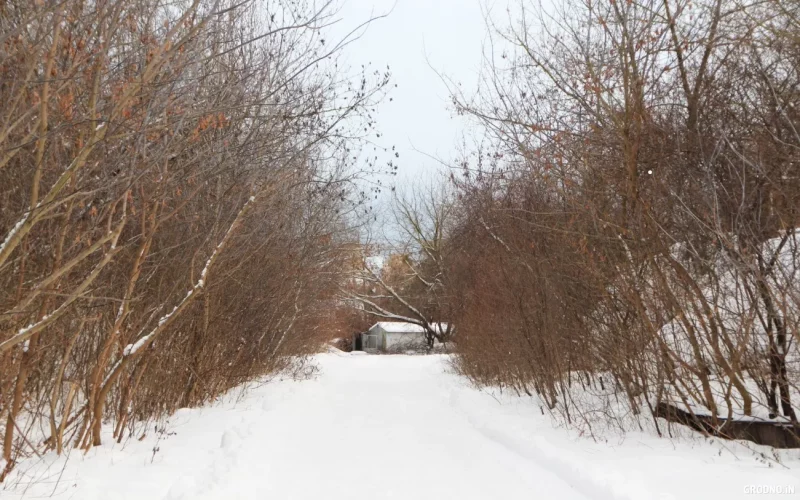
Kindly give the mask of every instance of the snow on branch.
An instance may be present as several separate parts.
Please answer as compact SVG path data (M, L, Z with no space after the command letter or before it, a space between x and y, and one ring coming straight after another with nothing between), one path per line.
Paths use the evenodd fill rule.
M256 200L256 196L251 196L240 210L222 238L206 261L198 280L188 291L182 300L168 313L162 316L155 327L146 335L138 339L135 343L127 345L123 351L123 360L137 354L141 349L150 345L157 335L163 331L193 300L205 286L208 273L220 254L231 238L235 230ZM108 381L116 371L117 365L122 364L121 359L111 371L104 384Z
M0 343L0 354L20 343L26 341L35 334L43 330L48 326L61 317L77 299L81 297L88 288L97 277L105 266L109 263L116 254L118 250L115 245L121 233L126 221L124 217L113 232L109 233L109 238L112 243L112 247L96 265L86 278L73 290L67 298L60 306L50 313L45 315L37 321L26 326L20 329L8 339Z
M360 303L373 309L374 310L364 309L365 313L375 316L390 319L394 319L419 325L424 327L427 322L424 318L420 319L393 313L384 308L381 307L368 298L345 290L342 290L348 297Z

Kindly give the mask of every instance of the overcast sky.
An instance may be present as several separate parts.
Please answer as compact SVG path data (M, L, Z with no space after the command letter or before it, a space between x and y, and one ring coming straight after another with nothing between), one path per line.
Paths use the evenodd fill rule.
M487 0L339 0L341 7L335 33L344 33L373 16L390 12L388 17L374 21L359 39L345 49L344 57L351 67L359 68L361 64L371 63L373 67L384 68L389 65L392 75L392 83L398 85L390 92L391 102L387 100L379 107L378 126L383 136L378 142L385 147L395 146L400 154L398 176L387 180L402 189L418 180L426 181L445 169L432 156L448 161L457 154L456 148L466 130L467 121L453 115L447 89L436 72L462 84L465 89L475 88L477 82L486 30L482 9Z

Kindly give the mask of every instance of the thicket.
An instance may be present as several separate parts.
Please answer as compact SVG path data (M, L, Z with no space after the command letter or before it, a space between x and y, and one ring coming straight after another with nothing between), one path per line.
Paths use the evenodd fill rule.
M736 0L574 0L543 8L522 1L509 29L495 33L488 48L482 89L475 99L454 93L455 108L484 127L483 146L453 171L455 215L447 230L445 272L459 369L474 380L540 396L548 408L573 424L592 425L600 415L625 428L631 415L648 418L662 401L716 420L750 414L792 422L796 431L800 372L800 237L796 231L800 216L800 4L794 0L740 1Z
M3 442L0 478L4 477L20 457L47 449L86 448L112 437L119 441L135 432L137 423L210 400L237 384L290 367L313 349L352 257L351 191L359 133L375 123L367 116L387 83L389 73L348 74L337 68L336 54L352 37L335 44L325 38L323 28L333 19L329 6L298 0L245 1L223 0L0 1L0 378L0 432Z

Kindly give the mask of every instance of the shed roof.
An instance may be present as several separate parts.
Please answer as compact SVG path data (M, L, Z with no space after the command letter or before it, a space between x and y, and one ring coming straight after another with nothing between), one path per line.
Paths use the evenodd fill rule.
M379 322L372 326L370 330L379 327L388 333L424 333L424 328L419 325L407 322L394 321L392 322ZM445 323L432 324L433 327L443 331L447 329L447 324Z

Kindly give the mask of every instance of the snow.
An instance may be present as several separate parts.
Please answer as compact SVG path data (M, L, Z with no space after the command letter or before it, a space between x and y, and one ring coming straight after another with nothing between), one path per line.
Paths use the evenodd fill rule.
M379 327L388 333L424 333L424 329L422 326L410 323L397 321L399 322L378 322L369 329L371 330L376 327Z
M0 254L2 254L5 249L10 242L22 228L23 226L28 220L32 212L38 210L41 206L41 201L35 206L33 211L29 210L24 213L21 219L19 219L15 225L11 229L7 234L2 243L0 243Z
M39 498L95 500L283 499L302 500L377 499L464 500L540 498L618 500L702 498L706 500L748 498L790 498L789 487L800 495L800 450L776 452L783 465L776 463L769 448L746 448L741 444L693 437L670 441L647 433L628 433L626 438L588 439L553 426L550 418L542 415L536 399L475 390L463 379L451 373L448 356L370 356L332 352L315 356L319 371L315 378L300 381L284 380L252 385L243 396L236 390L208 408L179 410L159 433L150 424L146 438L115 445L107 434L104 445L66 460L52 453L20 463L4 486L14 488L0 493L3 499Z
M425 331L423 327L419 325L411 323L399 321L394 321L390 322L378 322L369 329L371 330L376 327L381 327L386 333L424 333ZM439 331L444 332L447 328L447 323L440 323L438 324L432 324L431 327L440 329Z
M49 319L51 315L44 315L38 322L32 323L27 326L20 329L10 338L0 343L0 345L12 344L21 337L26 337L26 340L23 346L24 353L28 351L29 342L27 342L27 338L31 336L34 329Z
M153 333L151 333L141 338L135 343L126 345L123 351L123 356L129 356L136 353L151 337Z
M738 265L723 254L716 258L714 272L717 280L710 284L700 281L703 298L714 312L716 327L726 334L736 349L743 349L746 356L762 360L768 360L768 336L758 315L765 315L763 303L759 297L754 301L746 289L746 283L754 290L756 286L753 277L741 272ZM724 397L730 384L729 378L715 361L714 337L708 325L708 318L686 307L685 320L695 333L690 333L682 320L677 317L661 327L660 334L672 354L688 366L697 369L698 363L692 348L691 337L696 338L702 358L710 369L709 380L720 417L727 417L728 408ZM786 324L794 326L800 317L797 298L797 280L800 275L800 262L797 258L800 241L800 230L788 234L784 233L763 243L761 250L767 262L775 258L773 273L765 281ZM753 399L752 418L766 420L770 412L766 398L749 371L740 378ZM800 363L797 346L792 346L791 338L785 354L792 401L797 401L800 396L800 388L790 383L800 378ZM749 420L750 416L743 415L742 400L735 389L730 396L732 416L739 420ZM685 244L676 244L672 249L673 257L680 261L685 250ZM686 408L671 387L667 394L679 407ZM695 414L710 415L706 408L691 404ZM698 310L702 310L700 299L695 296L690 304ZM681 377L685 380L699 381L690 373L684 370ZM730 356L728 348L718 341L718 348ZM782 236L788 237L781 247Z

